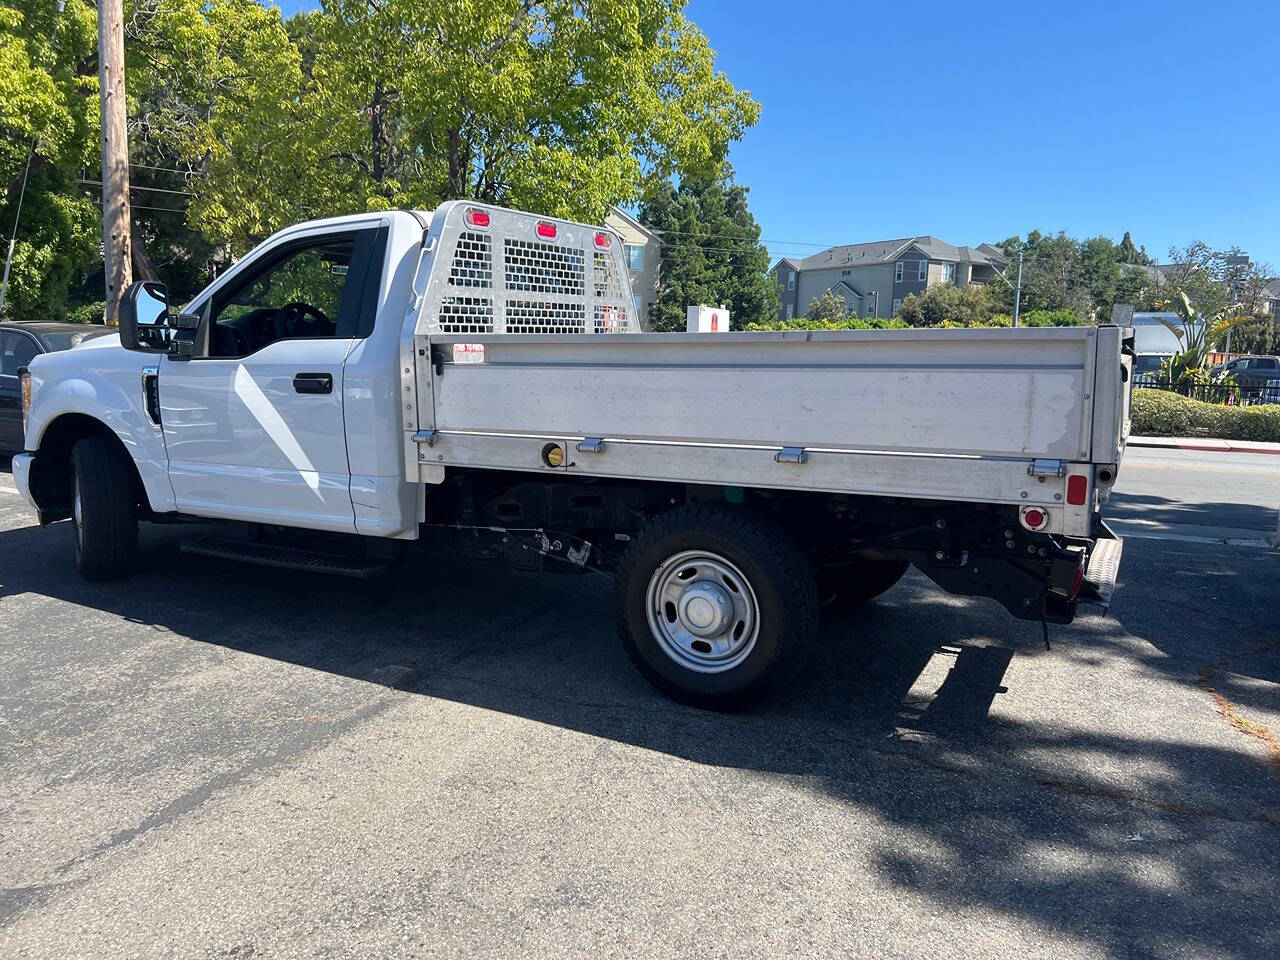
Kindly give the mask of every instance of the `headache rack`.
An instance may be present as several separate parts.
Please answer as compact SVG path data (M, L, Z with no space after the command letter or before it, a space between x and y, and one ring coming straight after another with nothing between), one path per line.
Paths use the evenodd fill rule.
M428 241L432 254L429 278L421 299L415 331L416 336L485 334L604 334L640 331L620 237L609 229L457 200L442 206L435 214Z

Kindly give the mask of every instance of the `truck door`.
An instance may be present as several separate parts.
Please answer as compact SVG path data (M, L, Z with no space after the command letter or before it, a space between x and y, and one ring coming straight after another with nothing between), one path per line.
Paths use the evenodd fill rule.
M375 307L365 287L381 232L374 226L367 229L324 230L286 237L259 252L190 306L193 313L207 310L207 348L190 360L163 357L159 378L160 408L172 485L178 509L191 514L345 532L355 532L343 416L343 364L357 337L367 334Z

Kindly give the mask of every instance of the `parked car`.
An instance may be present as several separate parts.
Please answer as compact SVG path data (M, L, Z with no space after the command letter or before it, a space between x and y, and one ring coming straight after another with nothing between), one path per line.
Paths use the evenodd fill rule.
M1280 379L1271 379L1266 382L1260 395L1258 402L1264 404L1280 404Z
M1216 376L1228 374L1233 375L1241 393L1242 399L1251 399L1257 396L1269 380L1280 377L1280 360L1271 356L1243 356L1231 360L1224 364L1214 368L1211 372Z
M23 450L23 428L18 371L39 354L70 349L83 341L115 332L105 326L58 322L0 322L0 453L17 452Z

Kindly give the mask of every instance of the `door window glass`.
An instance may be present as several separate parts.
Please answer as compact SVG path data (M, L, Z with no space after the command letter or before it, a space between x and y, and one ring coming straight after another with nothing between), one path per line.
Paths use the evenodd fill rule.
M17 376L19 369L27 365L40 351L34 340L26 334L13 331L0 331L0 375Z
M331 236L292 246L265 261L259 269L251 269L242 280L215 295L212 309L209 352L214 357L245 356L281 339L329 338L353 335L353 330L340 332L345 307L348 312L358 310L360 291L348 299L348 278L353 264L356 236L349 234L338 237Z

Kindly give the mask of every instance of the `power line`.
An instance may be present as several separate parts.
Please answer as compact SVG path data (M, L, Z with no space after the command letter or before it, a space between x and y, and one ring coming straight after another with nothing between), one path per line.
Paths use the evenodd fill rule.
M179 174L185 176L206 178L208 174L199 172L192 170L183 170L175 168L164 167L144 164L130 163L130 168L152 170Z
M159 193L187 196L198 196L194 193L189 191L183 191L164 188L152 187L140 185L130 184L129 190L141 190ZM83 179L79 179L77 182L84 185L102 187L102 182L98 181Z

